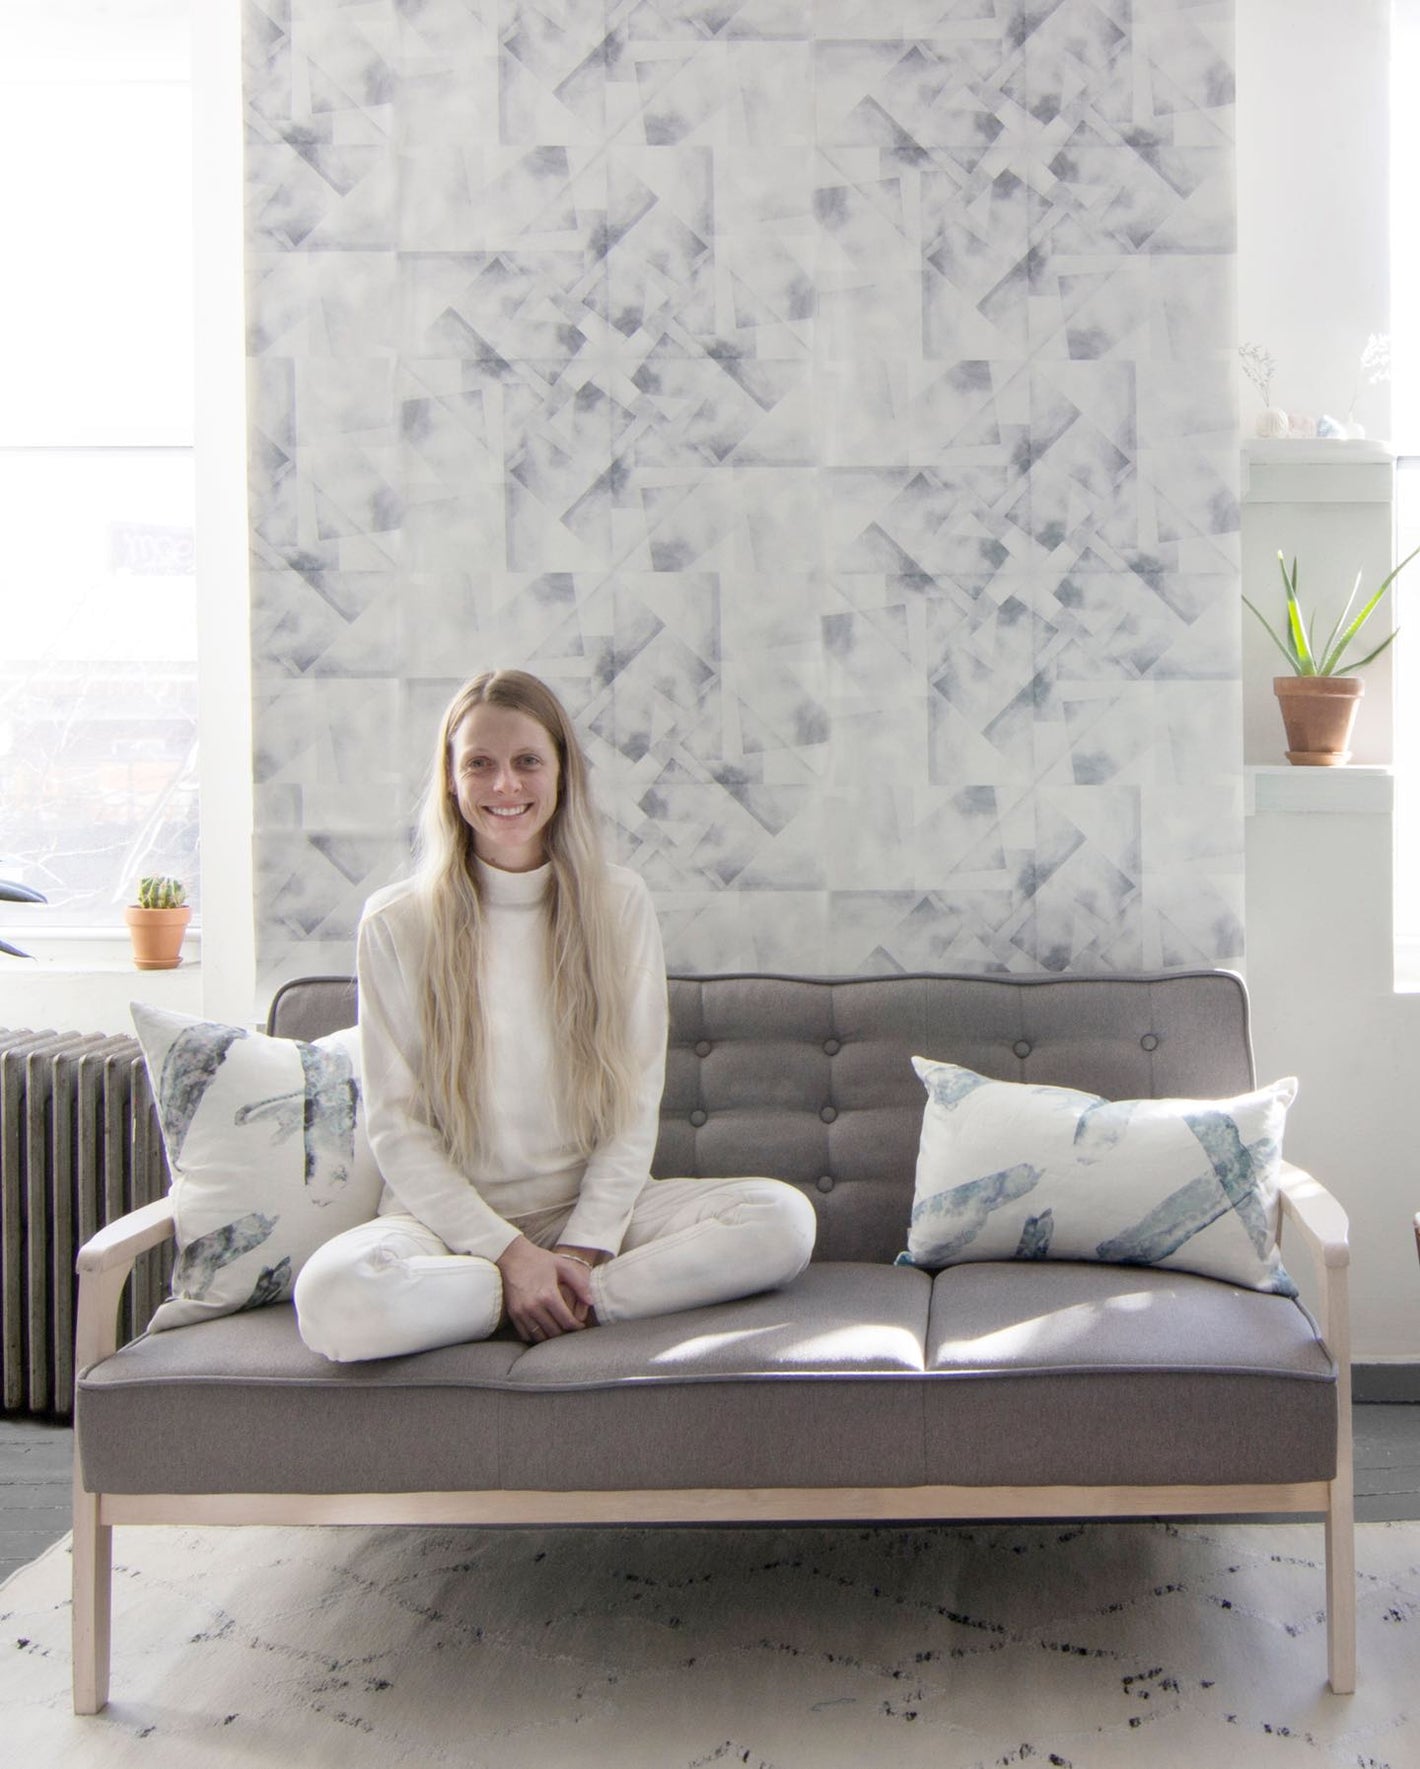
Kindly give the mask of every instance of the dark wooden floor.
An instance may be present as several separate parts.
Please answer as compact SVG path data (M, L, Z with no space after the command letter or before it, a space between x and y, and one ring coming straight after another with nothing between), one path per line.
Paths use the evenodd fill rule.
M72 1432L67 1428L38 1421L22 1415L0 1415L0 1582L37 1555L70 1528Z
M0 1582L61 1537L69 1528L72 1434L67 1428L17 1415L0 1415ZM1420 1518L1420 1405L1359 1405L1354 1409L1357 1516L1360 1521L1387 1521Z

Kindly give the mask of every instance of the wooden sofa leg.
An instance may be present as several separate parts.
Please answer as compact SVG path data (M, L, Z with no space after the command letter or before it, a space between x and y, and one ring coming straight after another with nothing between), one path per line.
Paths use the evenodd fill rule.
M1356 1637L1356 1585L1354 1508L1349 1466L1344 1477L1331 1483L1330 1499L1325 1522L1327 1625L1329 1683L1334 1694L1347 1695L1355 1691L1357 1666Z
M73 1515L72 1562L72 1678L74 1711L78 1714L97 1714L108 1701L110 1658L112 1527L99 1522L99 1496L82 1491L76 1468Z

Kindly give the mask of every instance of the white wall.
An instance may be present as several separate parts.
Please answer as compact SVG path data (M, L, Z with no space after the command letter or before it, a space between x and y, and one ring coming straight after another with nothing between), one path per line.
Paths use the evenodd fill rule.
M1237 0L1238 341L1262 342L1278 363L1273 400L1287 410L1344 417L1356 386L1358 360L1369 334L1389 331L1389 195L1388 166L1390 0ZM1355 412L1372 438L1389 436L1389 389L1361 384ZM1242 406L1248 433L1257 407L1256 395L1246 386Z
M1287 1154L1331 1186L1351 1214L1354 1264L1352 1302L1355 1355L1361 1361L1420 1360L1420 1275L1409 1225L1420 1200L1414 1157L1414 1102L1420 1078L1420 998L1394 991L1391 791L1388 773L1285 769L1253 776L1246 842L1247 969L1260 1078L1297 1073L1302 1085L1288 1125ZM1389 331L1388 178L1389 0L1240 0L1238 15L1239 339L1263 342L1280 364L1273 398L1285 408L1344 416L1367 335ZM1374 583L1389 569L1389 503L1377 500L1376 474L1389 469L1354 465L1368 451L1338 451L1331 469L1318 448L1299 445L1294 457L1252 449L1252 496L1243 506L1243 586L1256 601L1276 603L1276 547L1301 554L1303 584L1342 598L1358 565ZM1245 738L1249 762L1280 762L1281 739L1265 639L1248 616L1244 629ZM1391 755L1389 682L1371 672L1356 758L1383 761ZM1373 439L1389 432L1388 388L1362 386L1356 411ZM1257 403L1248 388L1243 399L1245 426Z
M1415 1157L1417 1092L1420 1088L1420 995L1395 993L1392 973L1390 774L1382 772L1286 769L1252 777L1257 807L1247 820L1247 968L1259 1080L1295 1073L1301 1086L1286 1129L1286 1154L1327 1183L1350 1214L1353 1264L1351 1295L1354 1357L1362 1363L1420 1359L1420 1273L1410 1224L1420 1201ZM1283 1252L1299 1281L1300 1254Z
M1237 11L1238 342L1261 342L1278 362L1272 397L1284 410L1345 418L1352 405L1371 439L1386 439L1390 420L1389 384L1369 385L1358 368L1369 335L1389 332L1389 160L1390 0L1240 0ZM1282 608L1276 551L1299 556L1303 602L1340 610L1358 568L1373 586L1385 576L1390 555L1389 519L1366 494L1351 509L1334 508L1322 522L1301 512L1258 511L1243 535L1243 590L1269 614ZM1243 614L1244 758L1251 763L1281 761L1280 723L1270 683L1281 661L1251 616ZM1359 763L1392 759L1391 662L1388 655L1369 671L1352 754ZM1250 438L1260 401L1252 386L1242 381L1241 410L1244 435ZM1320 494L1339 505L1352 501L1328 488Z
M200 962L201 939L189 932L181 967L170 971L141 973L124 956L91 957L50 941L45 956L29 960L5 959L0 976L0 1027L112 1033L132 1033L130 1003L138 999L179 1013L204 1013L204 975Z

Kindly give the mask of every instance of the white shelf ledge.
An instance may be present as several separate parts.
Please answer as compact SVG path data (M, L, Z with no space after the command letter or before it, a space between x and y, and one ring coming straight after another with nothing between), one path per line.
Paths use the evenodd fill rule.
M1250 440L1243 443L1241 466L1241 495L1244 502L1255 504L1324 503L1389 503L1393 496L1395 457L1389 442L1301 439L1272 441Z
M1244 459L1254 463L1300 465L1343 465L1392 464L1396 453L1389 441L1364 439L1244 439Z
M1394 776L1390 766L1362 765L1339 767L1297 767L1286 765L1248 765L1244 770L1244 809L1247 816L1262 813L1321 815L1356 814L1391 815L1394 807Z

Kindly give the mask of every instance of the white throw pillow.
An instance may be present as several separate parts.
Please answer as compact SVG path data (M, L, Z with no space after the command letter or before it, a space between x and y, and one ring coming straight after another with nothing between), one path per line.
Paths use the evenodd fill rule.
M289 1299L295 1277L315 1249L342 1231L375 1216L382 1184L365 1136L359 1089L357 1032L352 1028L309 1043L275 1038L134 1002L131 1009L155 1099L172 1178L177 1250L169 1299L160 1304L148 1329L161 1330Z
M1144 1265L1183 1270L1286 1296L1298 1294L1276 1245L1278 1182L1284 1119L1298 1087L1293 1077L1237 1098L1218 1101L1169 1099L1111 1101L1072 1089L988 1080L960 1066L912 1058L927 1092L907 1250L896 1262L933 1270L964 1261L1050 1258Z

